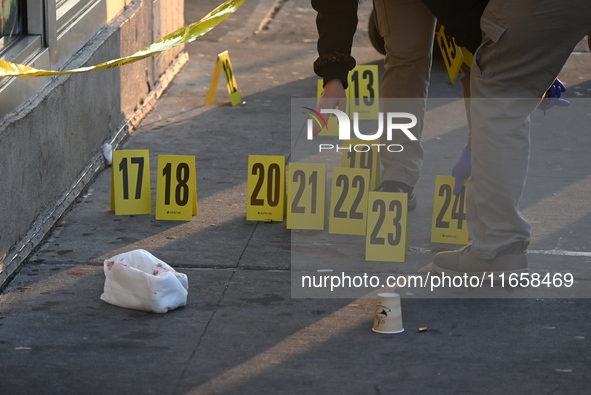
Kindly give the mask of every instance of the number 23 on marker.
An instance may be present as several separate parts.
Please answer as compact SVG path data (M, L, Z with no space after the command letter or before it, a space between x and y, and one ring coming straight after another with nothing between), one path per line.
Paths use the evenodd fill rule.
M407 195L403 193L381 192L369 192L368 215L368 219L366 241L366 254L365 259L369 261L404 262L407 248Z
M248 185L246 219L263 221L267 220L278 221L283 221L285 206L285 156L278 156L250 155L248 159L248 174L247 183Z

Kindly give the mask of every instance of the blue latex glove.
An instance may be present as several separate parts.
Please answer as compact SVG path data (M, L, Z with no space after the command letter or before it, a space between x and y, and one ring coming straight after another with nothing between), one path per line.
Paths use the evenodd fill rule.
M452 169L452 175L455 179L455 183L453 193L456 195L460 193L462 188L464 179L470 177L471 173L471 151L466 148L464 148L459 159Z
M566 92L566 88L559 79L555 79L555 80L548 90L546 92L541 102L538 106L538 109L543 110L545 114L545 112L549 109L555 106L566 106L570 105L570 102L561 98L562 93Z

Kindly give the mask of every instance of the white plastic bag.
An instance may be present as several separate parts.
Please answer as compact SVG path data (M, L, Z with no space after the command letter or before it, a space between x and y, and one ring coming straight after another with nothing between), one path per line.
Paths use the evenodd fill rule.
M104 261L104 271L106 278L104 286L104 292L100 298L106 302L121 307L158 313L165 313L178 307L186 305L188 291L188 280L185 274L177 272L171 267L145 250L140 249L120 254Z

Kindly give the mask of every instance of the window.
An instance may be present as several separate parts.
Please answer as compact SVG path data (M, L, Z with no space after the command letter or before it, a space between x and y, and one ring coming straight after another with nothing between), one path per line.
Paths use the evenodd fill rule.
M108 21L107 9L117 8L121 11L126 1L116 0L0 0L0 59L43 69L60 70ZM0 78L0 118L30 98L48 79L43 77L33 78ZM78 66L69 64L69 68Z
M16 37L22 34L22 18L24 7L22 0L0 0L0 51L3 51L7 47L16 39Z
M94 0L55 0L56 4L56 19L58 32L62 31L66 28L89 7L94 3Z

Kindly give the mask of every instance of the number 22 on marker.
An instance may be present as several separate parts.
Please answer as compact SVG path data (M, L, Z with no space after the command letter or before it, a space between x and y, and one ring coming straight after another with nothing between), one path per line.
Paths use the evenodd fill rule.
M334 167L332 173L333 181L332 179L330 210L329 225L329 233L336 234L365 235L367 222L367 202L369 189L370 169L346 168L342 168Z

